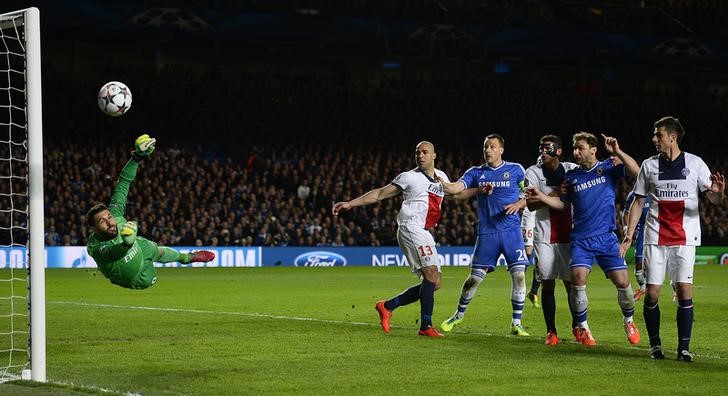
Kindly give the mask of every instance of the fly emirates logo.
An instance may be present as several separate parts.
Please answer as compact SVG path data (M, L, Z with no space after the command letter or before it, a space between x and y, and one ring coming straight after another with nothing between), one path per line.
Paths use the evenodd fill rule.
M438 184L433 184L431 183L428 187L428 191L435 194L439 196L444 196L444 192L441 184L437 183Z
M663 185L657 186L655 193L658 198L677 198L681 199L688 198L689 194L688 191L679 189L680 186L676 183L666 183Z

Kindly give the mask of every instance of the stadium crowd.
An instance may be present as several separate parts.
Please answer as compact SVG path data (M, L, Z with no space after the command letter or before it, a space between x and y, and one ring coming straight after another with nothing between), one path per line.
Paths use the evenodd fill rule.
M576 130L614 131L624 149L640 160L653 153L650 143L652 121L663 114L679 114L687 127L687 150L703 155L713 170L728 171L728 160L719 158L714 148L720 139L698 139L698 130L714 130L727 120L717 109L726 104L726 96L716 92L695 94L686 102L682 92L647 90L617 94L585 89L580 86L475 81L463 82L432 79L403 79L388 77L358 81L351 76L296 73L246 73L232 86L213 74L200 75L190 70L169 70L138 90L158 103L166 103L153 92L166 92L182 73L185 81L199 81L176 88L189 97L209 97L193 111L180 113L174 97L164 107L154 109L155 119L138 108L136 118L154 125L145 132L159 131L158 151L144 163L129 195L128 217L139 221L140 233L164 245L351 246L395 245L396 217L400 201L391 200L334 218L330 213L332 202L349 199L391 181L398 173L414 167L413 148L420 138L435 142L438 153L437 166L456 179L470 166L482 163L481 140L485 132L500 131L506 138L506 160L521 162L526 168L535 162L537 139L546 132L561 131L566 143ZM118 132L101 141L93 139L94 123L63 114L54 127L58 135L48 134L45 146L45 176L46 244L51 245L84 245L88 232L83 215L92 204L109 200L116 177L129 156L130 145L138 131ZM477 215L472 202L446 202L436 239L442 245L473 245ZM719 208L708 204L701 206L705 244L725 244L728 220L728 203ZM213 92L238 96L246 111L232 113ZM631 186L622 185L619 194L618 209ZM69 85L58 88L65 93L75 88Z

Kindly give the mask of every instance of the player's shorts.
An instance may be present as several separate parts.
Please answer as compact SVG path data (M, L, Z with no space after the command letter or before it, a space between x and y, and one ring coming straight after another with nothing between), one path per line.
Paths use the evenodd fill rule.
M476 269L483 269L487 272L492 272L495 268L501 253L504 256L509 270L518 269L524 270L529 263L528 259L526 255L522 235L519 229L515 228L512 230L488 234L478 235L472 256L471 263L471 268Z
M398 243L406 258L413 272L421 275L421 270L425 267L436 266L440 272L440 261L435 242L431 234L428 230L415 226L399 225L397 233L397 237Z
M648 284L660 285L664 283L666 272L672 283L680 282L692 284L695 259L695 246L688 246L684 245L678 246L645 245L645 276Z
M535 242L534 249L538 263L538 269L541 280L553 280L557 279L570 280L569 266L571 259L571 247L569 243L553 243Z
M524 246L526 247L530 246L534 246L534 235L533 228L522 228L522 237L524 242Z
M154 266L153 262L145 262L139 275L132 283L131 286L132 289L145 289L157 283L157 277L156 270Z
M593 261L596 261L605 273L617 270L626 270L627 268L625 261L620 255L618 241L616 235L612 232L572 241L571 252L571 263L569 268L585 267L591 270Z
M145 289L153 285L157 282L157 274L154 265L154 261L158 258L159 254L158 245L154 242L142 237L137 237L137 246L141 249L144 259L140 272L134 279L131 284L131 289Z

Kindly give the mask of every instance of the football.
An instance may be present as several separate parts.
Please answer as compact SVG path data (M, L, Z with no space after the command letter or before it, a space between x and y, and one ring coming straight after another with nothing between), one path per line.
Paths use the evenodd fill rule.
M117 117L123 115L130 109L132 102L132 95L130 90L124 83L113 81L103 85L99 91L98 96L98 104L100 109L106 114L113 117Z

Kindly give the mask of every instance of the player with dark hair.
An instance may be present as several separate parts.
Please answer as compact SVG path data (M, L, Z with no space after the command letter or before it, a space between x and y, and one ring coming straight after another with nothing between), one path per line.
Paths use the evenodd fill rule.
M565 210L555 210L535 199L531 198L526 201L535 216L534 241L534 248L538 263L537 267L541 279L542 289L542 306L546 328L545 345L556 346L559 342L555 321L556 313L555 286L558 278L562 279L567 292L567 301L571 288L571 283L569 269L571 254L570 236L572 219L570 207ZM561 138L552 134L546 134L539 140L539 149L540 155L536 165L529 167L526 171L526 182L528 186L534 186L544 193L556 197L560 196L565 174L570 171L579 167L575 163L560 161L563 151ZM577 321L572 311L572 331L577 340L579 335Z
M640 340L640 334L633 320L634 310L634 298L625 262L620 255L619 243L615 234L616 224L615 191L618 182L625 176L625 172L632 177L637 175L639 167L633 158L620 149L617 139L603 135L606 151L617 156L623 163L616 165L610 160L599 161L596 156L598 140L595 135L581 131L573 136L574 159L580 166L565 173L566 194L560 197L548 196L533 186L529 186L528 196L543 202L553 209L564 210L569 202L573 210L573 227L571 231L571 255L570 274L572 289L570 294L571 306L579 324L578 339L583 345L592 347L596 345L587 322L587 314L588 300L586 292L587 279L592 267L592 262L596 260L606 275L617 288L617 299L622 312L625 332L630 343L637 344Z
M660 312L658 301L661 287L667 273L674 284L677 295L677 331L678 335L677 360L693 362L694 356L689 349L693 324L694 310L692 295L692 288L696 246L701 244L701 233L699 209L700 196L702 192L712 204L719 205L724 201L725 176L718 172L712 173L701 157L680 150L680 143L685 133L679 119L667 116L655 121L652 142L658 153L643 162L633 190L635 197L630 209L627 230L621 246L622 255L628 249L635 237L635 231L645 199L649 197L650 205L644 228L644 254L647 286L643 314L650 341L650 356L654 359L664 359L660 336Z
M193 262L206 262L214 260L214 253L207 251L201 251L182 253L168 247L160 247L154 242L137 235L138 227L135 222L126 220L124 216L129 188L135 177L141 161L151 155L155 148L156 140L145 134L138 137L135 142L135 149L132 153L132 157L122 169L109 205L96 204L87 213L87 222L92 231L88 239L87 248L88 253L96 262L99 269L113 284L132 289L144 289L156 284L157 278L153 262L179 262L185 264Z
M503 137L497 134L492 134L485 137L483 144L483 153L485 164L469 168L458 181L450 183L443 181L443 188L446 194L459 194L468 189L477 188L478 214L478 235L472 257L470 274L463 284L459 301L455 314L441 324L441 330L448 332L463 320L465 311L487 273L494 271L501 253L505 258L512 281L511 294L512 312L511 333L518 336L530 336L523 327L521 321L526 296L525 269L528 264L521 227L520 211L526 204L523 194L525 171L520 164L505 161L501 158L505 150Z

